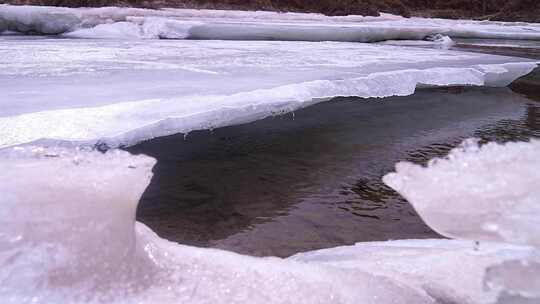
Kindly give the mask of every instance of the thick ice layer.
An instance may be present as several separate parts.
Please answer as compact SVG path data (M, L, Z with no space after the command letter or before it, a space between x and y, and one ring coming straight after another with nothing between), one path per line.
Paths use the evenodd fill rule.
M448 49L455 45L455 43L450 37L439 34L436 35L425 37L425 40L389 40L381 42L379 44L388 45L401 46L424 47L444 49Z
M538 188L540 181L538 151L540 147L540 141L534 140L529 143L510 143L503 145L492 143L479 147L475 141L468 140L459 148L452 151L447 158L432 160L426 168L407 163L399 163L396 167L397 172L385 176L384 181L407 198L430 227L442 234L450 237L481 241L492 240L531 245L537 248L533 256L525 257L515 257L487 267L484 282L485 289L494 292L498 295L498 303L537 303L540 299L540 262L539 257L540 238L538 233L540 229L540 192Z
M540 141L534 140L529 143L510 143L503 145L490 143L480 147L473 141L467 141L459 148L452 151L447 158L432 160L427 168L407 163L396 164L396 173L392 173L384 177L384 182L404 195L430 227L447 237L483 241L502 241L518 244L526 244L540 247L540 207L538 203L540 199L540 160L538 156Z
M0 7L0 31L5 30L46 34L66 34L70 37L93 38L146 38L258 40L338 41L368 42L390 40L420 40L430 35L442 34L454 37L540 40L540 27L536 24L442 20L444 19L405 18L389 15L378 17L349 16L343 17L330 17L314 14L225 11L168 9L164 10L154 10L119 8L77 9L22 6L18 7L5 5Z
M114 151L104 154L79 150L44 149L30 147L0 151L0 226L0 303L30 302L35 295L38 299L52 292L54 298L61 299L62 293L67 292L72 297L87 298L86 294L114 288L115 284L129 283L147 273L144 262L137 262L134 223L135 210L140 196L150 181L150 171L155 161L147 157L130 155L126 152ZM141 287L133 283L132 288Z
M289 259L305 262L309 264L324 265L344 269L353 269L365 271L372 274L391 277L407 285L421 288L441 303L496 303L500 289L485 288L484 279L486 270L512 258L519 259L531 258L536 254L531 248L523 247L518 247L497 243L484 243L476 247L473 241L433 240L405 240L401 241L359 243L354 246L340 247L298 254ZM535 280L536 274L527 277ZM502 278L497 275L497 279Z
M505 86L518 77L530 72L537 64L522 59L446 51L350 43L198 41L166 41L162 40L130 41L54 39L10 37L0 39L0 88L2 95L0 102L0 147L8 146L43 140L91 144L103 142L112 147L129 144L155 137L248 122L297 109L336 96L381 97L412 94L417 86L478 85Z
M526 49L530 49L534 50L536 49L540 49L540 41L530 40L516 40L508 39L510 40L500 39L485 39L463 38L458 38L460 39L455 39L455 43L459 46L475 47L486 48L509 48Z
M185 303L329 303L395 303L398 296L413 303L434 303L425 293L387 278L361 272L309 266L278 259L257 259L214 250L185 247L161 240L141 223L135 228L134 216L137 200L149 181L153 159L143 156L131 156L125 152L112 151L106 154L77 150L51 150L30 147L4 151L0 157L0 192L0 222L3 228L0 237L0 303Z
M486 272L484 283L487 289L498 292L500 295L497 303L503 304L506 303L536 303L540 302L540 253L537 251L535 255L531 257L518 259L511 259L489 267Z
M484 244L475 251L472 242L437 240L372 243L305 254L286 260L275 258L254 258L212 249L200 249L163 241L142 224L133 222L137 198L149 181L153 159L143 156L132 156L124 152L110 151L106 154L82 150L46 149L29 147L4 150L0 156L0 209L2 229L0 236L0 303L283 303L489 303L493 303L495 289L481 290L480 280L485 269L515 259L529 258L534 253L530 248L497 244Z

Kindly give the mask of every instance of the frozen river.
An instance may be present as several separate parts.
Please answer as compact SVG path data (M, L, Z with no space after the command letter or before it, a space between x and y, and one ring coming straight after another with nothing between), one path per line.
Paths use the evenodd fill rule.
M34 142L88 145L99 144L110 147L125 146L156 137L249 122L271 116L294 111L336 96L381 97L411 95L417 87L467 85L500 87L508 85L511 81L530 72L537 65L533 60L435 49L341 42L225 41L89 39L71 39L8 35L0 37L0 88L3 92L0 111L0 147Z
M287 256L298 252L366 241L439 237L420 218L402 197L382 183L381 176L391 171L396 162L406 160L424 164L433 157L442 156L466 138L477 137L489 141L522 141L540 137L540 100L526 97L505 89L424 89L411 96L361 100L354 98L341 98L295 112L294 117L290 114L244 125L191 133L185 138L181 135L157 139L129 148L130 152L151 155L158 160L153 181L143 196L137 217L163 237L183 243L222 248L246 254Z
M145 10L121 8L79 9L0 6L0 302L5 303L411 303L420 304L453 303L496 304L538 300L539 249L539 165L540 127L537 58L540 27L536 24L392 17L329 17L312 14L179 10ZM480 146L469 137L492 143Z

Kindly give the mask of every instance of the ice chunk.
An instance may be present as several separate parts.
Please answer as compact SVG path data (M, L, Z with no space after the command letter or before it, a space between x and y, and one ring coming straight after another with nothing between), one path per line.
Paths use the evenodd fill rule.
M162 18L145 18L142 26L142 30L144 37L149 38L183 39L189 38L191 28L202 23L194 21L181 21L172 19Z
M142 38L144 34L139 26L133 23L129 22L118 22L110 24L99 24L92 28L81 29L71 32L75 35L80 38L113 38L128 39L133 38L137 39ZM71 33L64 35L69 38Z
M484 38L540 40L540 27L534 24L468 21L419 18L403 18L386 14L380 17L347 16L343 17L331 17L313 14L225 11L168 9L164 10L154 10L111 7L107 8L81 9L2 5L0 9L0 22L9 29L21 32L32 32L44 34L56 34L67 33L71 37L94 38L98 37L111 38L111 31L116 34L114 22L128 22L133 23L131 30L124 38L145 38L245 40L286 40L309 41L342 41L369 42L389 40L421 40L428 36L440 34L452 37L471 38ZM157 17L168 30L160 31L160 35L138 35L150 26L155 27Z
M450 37L439 34L434 35L430 35L424 38L424 40L389 40L381 42L379 44L387 45L404 46L423 47L427 47L444 49L448 49L452 47L455 43Z
M444 35L438 34L437 34L433 36L428 36L424 39L431 42L432 42L441 48L448 49L454 45L455 44L453 40L449 37Z
M99 24L91 28L84 28L72 31L63 35L64 37L73 38L102 38L110 39L114 38L119 39L141 39L146 38L153 39L157 38L176 39L184 39L189 37L191 28L201 23L160 18L146 18L141 24L134 22L117 22L110 24Z
M384 182L404 195L430 227L447 237L483 241L503 241L516 244L526 244L540 247L540 204L540 190L538 186L540 182L540 161L538 157L540 141L534 139L529 143L508 143L504 145L494 143L478 146L475 141L466 141L461 147L454 150L446 158L432 160L427 168L403 162L396 165L396 172L384 176Z
M133 279L147 273L145 264L138 261L135 248L134 225L135 210L140 196L150 181L150 170L156 161L146 156L131 156L127 152L113 151L106 154L81 150L45 149L32 147L3 150L0 154L0 223L2 227L0 235L0 303L17 303L30 302L34 296L56 290L61 300L60 291L72 288L80 288L74 293L96 292Z
M256 303L364 303L391 304L398 299L413 303L434 303L433 299L421 290L413 288L387 277L374 275L360 271L310 265L274 258L254 258L211 249L199 249L180 245L162 240L142 224L134 222L136 204L151 176L150 170L155 161L147 156L132 156L125 152L110 151L105 154L92 151L28 147L3 150L0 156L0 223L3 227L0 236L0 302L5 303Z
M75 10L64 8L55 8L53 9L45 7L17 7L2 5L0 7L0 33L2 29L26 33L53 34L61 34L72 30L78 26L82 22Z
M528 73L536 66L535 62L524 59L447 51L349 43L198 41L166 41L162 40L132 41L46 39L3 37L0 41L0 88L4 97L0 100L0 147L21 144L41 140L92 145L101 141L112 147L132 144L154 137L249 122L269 116L292 111L337 96L383 97L412 94L418 86L480 85L505 86L516 78Z
M369 273L391 277L413 287L422 289L436 299L437 303L495 303L500 289L486 289L484 283L484 275L486 270L513 259L523 259L533 257L536 252L531 248L498 243L483 243L478 247L471 241L439 240L402 240L398 241L357 243L353 246L345 246L298 254L289 259L317 265L323 265L346 269L358 269Z
M164 292L162 287L148 293L154 302L158 298L160 303L174 303L188 301L192 303L228 303L232 302L243 303L326 303L330 302L343 303L398 303L402 301L413 303L435 303L434 299L420 289L407 286L388 277L369 274L361 270L340 269L318 265L307 265L303 263L275 258L254 258L218 250L193 248L172 243L159 239L145 226L139 223L137 229L140 240L147 243L147 252L161 267L171 273L161 278L157 284L164 286L173 286L172 291Z
M60 302L95 303L291 303L375 303L379 304L408 303L493 303L513 299L534 299L537 295L537 264L515 264L536 261L538 251L529 247L482 242L479 246L470 241L434 240L413 240L366 243L300 254L288 259L249 257L214 249L203 249L180 245L161 239L145 226L134 221L136 203L149 181L154 160L145 156L132 156L125 152L111 151L104 153L82 149L25 147L0 150L0 224L4 227L0 235L0 303L56 303ZM515 280L518 271L527 280Z
M489 267L486 272L485 284L487 289L497 291L500 295L497 303L537 303L540 299L540 258L538 256L506 261Z

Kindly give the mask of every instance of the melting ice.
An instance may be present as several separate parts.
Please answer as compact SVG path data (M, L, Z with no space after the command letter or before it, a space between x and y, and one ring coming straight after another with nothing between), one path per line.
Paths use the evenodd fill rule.
M82 148L42 148L27 146L0 150L0 302L5 303L246 303L507 303L511 301L536 301L539 297L538 191L540 164L537 159L539 141L478 147L470 143L425 168L399 163L396 173L387 176L384 181L406 196L431 227L455 240L413 240L367 243L300 254L288 259L247 257L223 251L182 246L160 238L133 217L138 199L150 180L154 159L113 150L104 154ZM447 51L341 42L243 41L142 40L138 38L325 40L365 42L398 39L419 40L438 33L449 37L540 39L540 28L535 24L436 20L390 16L374 17L326 17L318 15L179 10L99 9L72 9L0 6L0 32L12 31L94 39L65 39L6 35L0 36L0 148L31 143L62 143L76 146L103 143L112 148L159 136L242 123L290 111L337 96L381 97L412 94L417 87L461 85L504 86L535 68L537 63L521 59ZM448 39L439 35L441 43L449 43Z
M540 206L537 201L540 196L540 190L533 185L540 185L540 176L536 171L540 166L540 161L537 156L540 142L526 143L510 143L505 146L490 143L479 148L475 141L466 142L443 159L435 159L425 168L407 163L399 163L396 167L397 173L385 176L384 181L406 197L429 225L438 232L449 237L482 241L501 241L540 247L540 216Z
M376 45L371 44L325 42L319 43L303 42L154 40L79 40L4 36L0 41L0 88L2 95L0 102L0 147L10 146L32 142L59 142L81 144L105 143L110 147L133 144L154 137L249 122L269 116L291 111L337 96L381 97L411 95L418 86L448 86L452 85L505 86L515 79L530 72L537 64L531 60L451 51Z
M0 162L3 169L0 173L0 209L3 229L0 239L0 299L4 303L86 302L91 303L246 303L329 303L495 303L510 298L530 299L537 296L538 250L530 247L498 243L482 242L478 247L473 240L412 240L366 243L300 254L287 259L249 257L213 249L202 249L179 245L162 240L142 224L134 221L136 202L149 181L154 160L145 156L131 156L127 152L111 151L104 154L82 149L49 149L26 147L3 150ZM532 151L538 148L539 142L502 145L491 144L483 148L452 151L448 165L443 161L434 162L429 169L417 169L413 172L444 181L458 189L469 187L471 179L465 178L463 184L452 178L452 172L442 179L437 177L444 169L461 170L463 160L475 165L465 171L469 176L478 175L478 184L483 183L483 165L495 167L497 180L505 179L511 184L520 183L515 180L526 166L539 170L538 162L529 163ZM537 183L532 182L521 185L529 200L503 187L482 206L484 213L500 214L505 204L523 205L525 211L531 199L538 201ZM409 171L404 172L400 164L397 175L387 176L386 181L403 191L396 180L409 181ZM462 209L474 201L475 192L460 190L458 203ZM530 226L508 220L503 229L528 233ZM450 219L454 210L445 203L443 190L439 206L437 200L430 201L433 208L447 210ZM415 187L418 192L430 192L430 187ZM536 181L537 173L520 178ZM432 215L421 212L432 225ZM412 197L412 203L418 206L418 198ZM518 279L529 272L528 280ZM510 215L516 206L504 212ZM525 215L526 224L532 215Z
M85 8L79 9L0 5L0 32L7 30L28 33L53 34L63 34L69 37L94 38L142 38L252 40L342 41L367 42L390 40L421 40L430 35L440 34L456 38L480 38L540 40L540 28L537 24L478 21L458 21L438 19L414 18L406 18L385 14L380 17L349 16L341 17L330 17L314 14L229 11L167 9L153 10L126 8Z
M370 41L431 38L432 42L444 46L452 43L446 35L457 37L540 39L540 28L536 24L410 19L389 15L378 17L330 17L313 14L284 14L265 12L113 8L79 9L1 5L0 10L0 29L25 33L61 34L65 37L83 37L95 39L65 39L10 35L0 36L0 89L3 94L0 104L0 147L31 143L65 143L77 145L103 144L109 147L129 145L155 137L248 122L297 109L337 96L381 97L411 95L417 87L463 85L505 86L515 79L528 73L536 66L535 62L521 59L448 51L341 42L184 40L102 39L109 38L239 39Z

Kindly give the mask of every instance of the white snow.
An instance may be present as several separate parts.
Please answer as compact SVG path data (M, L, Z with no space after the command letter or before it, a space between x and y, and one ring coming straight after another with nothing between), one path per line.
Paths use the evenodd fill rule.
M540 40L540 27L536 24L477 21L416 18L405 18L384 14L380 17L347 16L343 17L330 17L314 14L229 11L167 9L155 10L124 8L85 8L79 9L2 5L0 9L0 32L4 29L22 32L34 32L44 34L65 34L70 37L137 38L146 38L252 40L344 41L365 42L392 40L421 40L430 35L442 34L454 38L475 38ZM118 26L115 22L132 22L130 33L118 32Z
M417 303L494 303L498 293L509 291L504 283L507 273L502 276L498 265L534 258L536 251L531 248L505 244L483 243L477 249L472 241L433 240L418 240L366 243L301 254L288 259L248 257L213 249L202 249L175 244L161 239L142 224L133 222L137 199L149 182L154 159L144 156L132 156L125 152L110 151L105 154L85 150L47 149L30 147L5 149L0 152L0 192L0 223L4 228L0 236L0 302L5 303L202 303ZM512 291L519 290L526 294L519 282L512 281ZM482 281L487 270L490 287L484 289Z
M395 95L411 95L417 86L446 86L450 85L505 86L515 79L528 73L536 66L535 62L522 59L440 50L434 50L352 43L265 42L166 40L127 41L32 38L6 36L0 39L0 89L2 93L0 112L0 147L44 140L82 144L92 144L101 141L112 147L132 144L155 137L248 122L269 116L292 111L337 96L383 97Z

